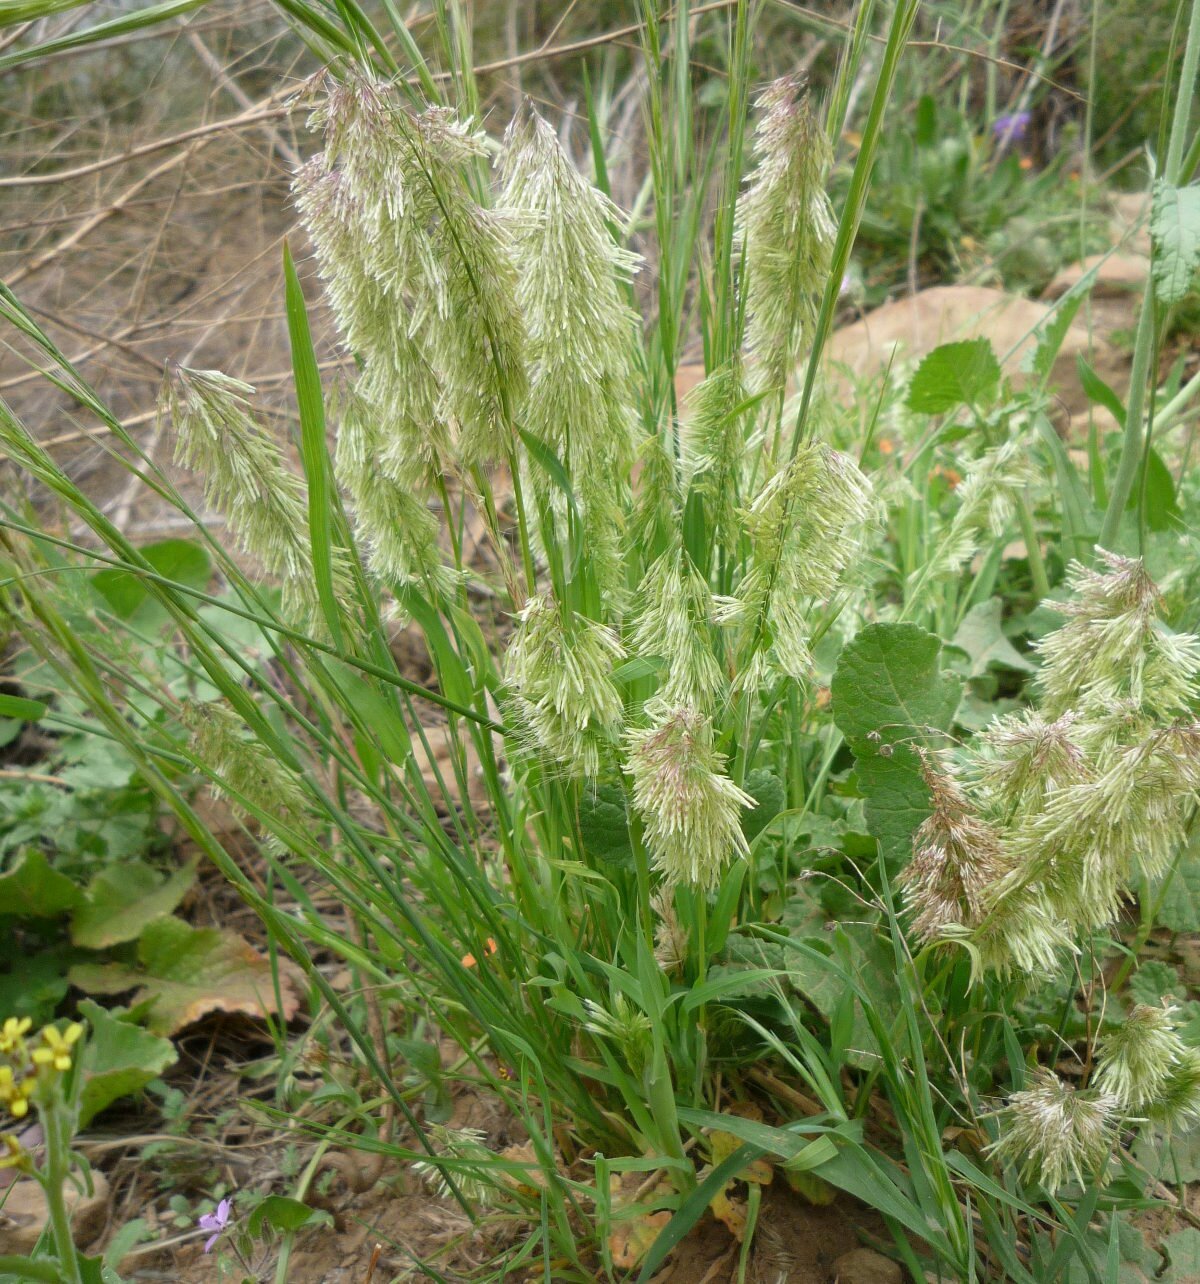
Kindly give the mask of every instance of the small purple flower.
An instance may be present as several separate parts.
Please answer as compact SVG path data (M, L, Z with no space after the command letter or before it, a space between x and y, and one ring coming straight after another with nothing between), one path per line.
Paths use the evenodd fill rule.
M1027 111L1019 111L1012 113L1006 113L1001 115L993 122L992 129L993 136L1000 142L1001 146L1007 146L1010 142L1023 140L1031 122L1031 113Z
M214 1232L206 1242L204 1246L204 1253L209 1253L228 1224L232 1209L231 1199L227 1197L220 1201L215 1212L203 1215L198 1219L198 1224L201 1229Z

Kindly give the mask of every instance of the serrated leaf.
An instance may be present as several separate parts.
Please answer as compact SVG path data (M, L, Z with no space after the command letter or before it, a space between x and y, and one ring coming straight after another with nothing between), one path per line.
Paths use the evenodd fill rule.
M842 651L831 685L834 720L855 754L858 785L866 799L866 817L871 833L878 839L884 858L897 863L910 857L912 834L928 814L928 794L914 747L949 728L962 695L961 681L940 669L941 644L938 638L911 624L874 624L861 631Z
M52 868L41 849L30 847L20 856L12 868L0 877L0 915L12 915L49 918L57 917L85 903L85 894L71 879Z
M1137 1003L1157 1006L1164 997L1173 996L1177 999L1186 998L1186 988L1175 968L1167 964L1154 960L1142 963L1127 985L1131 999Z
M89 1023L89 1032L81 1061L83 1080L80 1099L80 1125L84 1126L97 1114L115 1101L139 1091L179 1059L171 1042L137 1026L118 1019L93 1001L85 999L80 1002L80 1011Z
M1156 294L1160 302L1169 305L1182 301L1189 291L1200 262L1200 185L1178 188L1160 180L1155 184L1150 224L1154 252L1152 266Z
M1200 850L1195 845L1182 857L1167 888L1158 911L1156 924L1175 932L1200 932Z
M784 808L786 796L783 784L777 775L765 768L757 768L748 773L743 788L755 801L755 807L743 810L741 822L744 836L751 843Z
M1167 1260L1166 1268L1156 1277L1165 1284L1200 1284L1200 1231L1190 1227L1165 1237L1161 1244L1161 1248Z
M108 867L97 875L87 889L87 901L74 911L71 924L71 939L77 945L93 949L103 949L138 938L149 923L173 912L195 881L195 861L164 877L143 861L131 861Z
M597 858L609 862L618 863L632 860L633 855L628 826L624 792L618 784L600 784L593 789L585 786L579 805L579 826L582 839L587 852Z
M1002 623L1003 604L1000 598L994 597L968 610L954 636L953 645L962 649L970 659L967 676L973 678L981 676L990 668L995 667L1029 673L1036 672L1036 667L1030 660L1015 649L1004 633Z
M994 396L1001 377L1001 368L989 341L986 337L941 345L928 354L921 363L911 381L907 401L909 408L920 413L942 414L962 404L977 406Z
M290 1021L299 1005L290 977L285 972L278 977L284 1010L277 1012L271 962L235 933L212 928L195 929L176 917L160 918L146 927L138 943L139 967L118 964L86 964L71 968L70 982L89 994L121 994L134 989L134 1005L149 1000L148 1029L167 1036L213 1012L237 1012L258 1018L273 1013Z

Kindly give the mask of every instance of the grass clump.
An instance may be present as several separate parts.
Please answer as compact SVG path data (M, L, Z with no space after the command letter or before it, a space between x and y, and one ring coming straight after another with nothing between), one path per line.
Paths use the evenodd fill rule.
M749 8L712 18L729 80L726 132L706 158L690 133L690 21L642 7L652 249L642 259L607 188L602 123L589 112L590 167L528 107L498 140L477 119L459 10L442 15L458 105L438 101L430 69L397 28L390 43L350 6L341 19L294 7L330 66L310 87L321 148L296 174L295 197L354 378L328 398L320 382L304 287L289 254L284 269L302 471L254 416L253 389L212 371L175 371L163 401L168 430L242 547L225 549L10 293L3 310L59 384L111 430L132 473L194 524L215 572L194 584L157 570L5 408L0 433L7 454L87 528L90 544L43 533L15 503L5 507L5 617L79 704L85 725L122 746L159 799L251 904L351 1040L389 1125L370 1140L469 1211L498 1206L531 1230L502 1271L540 1254L546 1279L648 1278L683 1234L742 1181L753 1235L755 1162L767 1158L817 1198L836 1187L874 1206L909 1271L1032 1281L1097 1270L1091 1222L1145 1204L1146 1179L1124 1141L1200 1117L1195 1048L1171 1004L1105 1008L1104 971L1123 910L1137 896L1148 936L1158 882L1186 858L1200 784L1196 639L1167 620L1148 565L1195 555L1147 483L1150 435L1132 398L1117 486L1109 495L1100 451L1082 471L1049 425L1047 380L1064 327L1048 325L1023 388L1008 381L985 341L937 349L917 371L891 371L867 435L824 386L820 367L915 5L892 12L845 199L830 199L830 124L792 76L752 97ZM76 627L45 568L69 583L107 564L143 585L174 680L111 649L130 616L90 606L105 629ZM435 1115L441 1039L457 1048L456 1074L505 1103L529 1139L518 1159ZM197 780L220 792L257 842L271 878L260 882L192 804ZM423 688L399 669L392 647L397 619L422 637L436 680ZM613 1262L613 1227L667 1212L634 1261ZM682 344L694 334L705 350L705 378L683 405L674 385ZM843 105L864 50L856 31L830 100ZM612 1176L650 1173L635 1204L614 1205ZM355 974L354 997L333 986L315 957L335 956ZM1182 140L1169 181L1187 190ZM1079 1060L1074 1082L1060 1071L1065 1044ZM1147 379L1154 307L1139 349ZM314 886L334 892L337 915L319 906ZM431 751L435 711L448 754ZM388 61L406 50L411 81Z

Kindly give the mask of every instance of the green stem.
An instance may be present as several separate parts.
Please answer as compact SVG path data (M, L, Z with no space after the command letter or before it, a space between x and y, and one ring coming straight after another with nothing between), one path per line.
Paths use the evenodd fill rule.
M1018 499L1017 513L1027 551L1033 585L1038 601L1045 601L1050 596L1050 586L1031 510L1026 496L1022 494Z
M1100 534L1100 547L1113 550L1122 517L1131 494L1142 455L1142 419L1151 359L1156 337L1156 310L1153 272L1147 278L1135 341L1133 367L1121 455ZM1200 0L1192 0L1188 33L1163 177L1168 186L1177 186L1185 177L1183 170L1184 152L1197 73L1200 62Z
M45 1133L46 1149L45 1169L39 1176L46 1198L49 1219L59 1263L59 1272L65 1284L84 1284L72 1233L71 1219L63 1191L70 1167L70 1129L64 1128L63 1105L60 1085L55 1083L51 1090L51 1099L39 1113Z

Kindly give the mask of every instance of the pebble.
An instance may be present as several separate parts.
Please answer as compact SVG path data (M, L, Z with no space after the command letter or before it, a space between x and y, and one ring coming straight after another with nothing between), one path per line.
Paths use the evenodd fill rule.
M902 1284L903 1276L900 1266L890 1259L868 1248L857 1248L841 1256L834 1262L832 1279L835 1284Z

